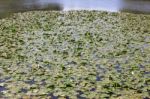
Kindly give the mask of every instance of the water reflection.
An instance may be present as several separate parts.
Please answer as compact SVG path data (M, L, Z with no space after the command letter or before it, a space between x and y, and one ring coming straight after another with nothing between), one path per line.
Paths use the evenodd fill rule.
M8 1L0 1L0 11L2 12L6 11L4 12L20 12L34 10L60 10L62 9L60 4L55 3L57 2L42 3L37 0L12 0L14 1L10 0L12 1L6 0Z
M54 2L59 4L63 6L64 10L63 8L64 11L71 10L102 10L113 11L117 11L118 9L118 7L120 0L54 0L56 1L52 0L39 0L39 2L44 4L45 3L53 2L54 4Z
M29 11L40 10L62 10L62 6L59 4L55 2L43 3L42 3L37 0L1 0L0 3L0 17L4 17L12 13L21 12Z
M136 13L150 13L150 0L0 0L0 14L1 16L5 14L16 12L20 12L36 10L71 10L101 10L117 12L118 11L122 11Z
M119 7L120 5L119 10L120 11L125 12L140 13L150 13L150 0L122 0L122 3L121 1Z

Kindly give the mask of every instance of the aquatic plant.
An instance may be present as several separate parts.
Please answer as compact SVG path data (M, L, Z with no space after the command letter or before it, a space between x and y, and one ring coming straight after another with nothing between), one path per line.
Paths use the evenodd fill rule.
M24 97L22 98L33 97L44 98L48 97L55 98L69 98L73 99L78 98L94 98L98 99L109 98L113 99L120 98L125 98L138 99L149 97L150 93L150 53L150 15L141 15L121 13L113 13L94 11L75 11L61 12L45 11L43 12L34 12L18 13L8 18L2 19L0 21L0 97L17 98Z

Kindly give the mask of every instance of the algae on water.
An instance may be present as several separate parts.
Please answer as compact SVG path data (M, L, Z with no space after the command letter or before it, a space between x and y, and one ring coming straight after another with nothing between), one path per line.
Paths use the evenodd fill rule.
M140 98L150 97L150 15L144 15L120 13L112 13L96 11L79 11L57 12L49 11L39 12L34 12L18 13L9 18L1 19L0 22L0 98L26 98L31 96L41 98L51 97L52 98L69 98L74 99L79 98L94 98L98 99L109 98L113 99L120 98L142 99Z

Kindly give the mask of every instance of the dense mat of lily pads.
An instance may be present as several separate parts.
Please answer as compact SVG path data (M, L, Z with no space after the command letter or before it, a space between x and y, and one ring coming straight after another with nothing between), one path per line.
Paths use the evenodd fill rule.
M39 99L48 97L54 99L60 98L71 99L97 99L110 98L114 99L118 98L127 99L138 99L145 98L150 96L150 15L142 15L119 13L113 13L94 11L78 11L60 12L46 11L44 12L28 12L15 14L9 18L1 19L0 22L0 97L3 98L38 97Z

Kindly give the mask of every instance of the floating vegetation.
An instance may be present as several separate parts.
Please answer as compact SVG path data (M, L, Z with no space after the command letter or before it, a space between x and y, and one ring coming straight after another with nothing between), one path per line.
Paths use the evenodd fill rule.
M118 99L122 98L135 99L149 98L150 94L150 15L144 15L120 13L113 13L94 11L76 11L60 12L46 11L42 12L38 12L33 12L19 13L15 14L9 18L1 19L0 22L0 98L21 98L26 99L31 97L34 98L45 98L47 97L55 99L59 98L72 99L109 99Z

